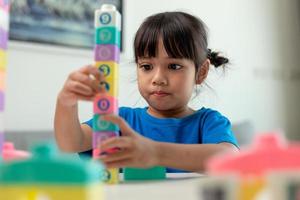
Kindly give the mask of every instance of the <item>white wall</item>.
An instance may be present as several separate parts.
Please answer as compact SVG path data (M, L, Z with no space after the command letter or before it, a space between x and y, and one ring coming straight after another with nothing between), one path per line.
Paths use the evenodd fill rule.
M152 0L150 4L143 0L125 0L124 19L125 51L121 56L121 90L120 99L121 105L143 105L143 101L140 101L133 81L135 76L134 65L129 63L133 59L132 42L136 30L145 17L157 12L179 10L194 14L201 18L208 26L210 35L209 42L211 48L223 51L231 60L232 64L225 74L212 70L207 82L214 90L205 87L201 95L192 102L193 107L199 107L203 105L218 109L226 115L234 122L249 120L253 121L257 131L263 131L277 129L284 129L291 138L300 138L298 135L300 114L298 103L300 99L299 90L300 68L298 59L300 50L300 44L299 40L300 30L299 20L300 16L298 0L290 0L286 1L278 0L225 0L221 1L215 0L206 1L202 0ZM55 99L69 72L93 61L92 51L60 48L11 42L9 48L6 112L6 130L29 130L52 129L55 106ZM92 115L91 104L87 103L81 103L80 116L82 120L87 119Z

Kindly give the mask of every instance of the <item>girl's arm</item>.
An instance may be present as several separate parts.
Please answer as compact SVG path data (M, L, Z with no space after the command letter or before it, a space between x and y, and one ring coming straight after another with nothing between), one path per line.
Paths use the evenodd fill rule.
M162 166L168 166L166 167L181 169L189 171L199 172L203 172L205 168L204 164L205 164L206 160L212 156L218 153L228 151L236 152L239 150L234 145L229 143L209 144L179 144L169 143L155 142L157 147L158 157L158 161L157 165Z
M55 136L57 143L61 150L69 152L79 152L87 150L91 148L91 138L92 132L91 128L87 125L81 125L79 121L78 114L78 101L81 100L92 101L96 93L102 90L98 86L101 78L102 80L104 75L101 75L98 69L92 66L86 66L70 74L58 96L57 100L54 123L54 128Z
M160 142L153 141L140 135L130 128L128 124L120 117L113 115L102 116L102 120L110 121L118 125L122 133L122 137L109 138L102 143L100 147L103 151L116 147L120 148L121 150L114 153L101 156L100 158L108 168L121 167L137 167L146 168L154 166L162 166L190 171L200 172L204 170L204 165L206 160L213 155L217 153L229 150L233 151L237 151L237 148L233 145L229 143L211 144L179 144Z

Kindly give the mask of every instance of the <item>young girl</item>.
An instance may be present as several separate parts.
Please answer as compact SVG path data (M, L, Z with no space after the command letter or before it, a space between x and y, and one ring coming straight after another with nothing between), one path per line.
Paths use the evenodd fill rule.
M167 172L192 171L203 171L205 161L214 154L227 150L236 151L238 146L231 129L230 121L218 112L204 107L196 111L187 106L195 85L202 84L207 76L210 64L218 67L228 63L228 59L220 56L207 48L207 34L203 22L190 14L179 12L165 12L148 17L137 31L134 42L135 59L137 66L137 80L139 91L148 104L146 108L138 108L120 107L119 116L111 115L105 115L100 119L116 123L120 128L121 136L105 140L101 145L100 149L105 150L117 147L120 151L100 157L104 164L108 167L136 167L145 168L155 166L167 166ZM57 143L62 150L72 152L82 152L92 149L92 119L82 124L78 120L78 100L87 100L92 101L97 92L103 92L98 86L104 76L94 66L86 66L70 74L58 96L55 118L55 132Z

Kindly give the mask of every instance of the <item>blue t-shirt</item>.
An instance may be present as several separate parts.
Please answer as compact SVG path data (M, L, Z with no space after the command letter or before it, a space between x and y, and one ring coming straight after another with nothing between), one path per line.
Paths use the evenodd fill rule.
M123 117L131 127L137 132L146 137L156 141L165 142L185 144L215 144L225 142L238 146L237 142L231 130L231 124L229 120L218 112L214 110L206 108L202 108L191 115L181 118L156 118L147 113L147 107L143 108L139 108L119 107L119 116ZM167 172L183 172L182 170L167 168ZM93 118L85 123L92 127ZM84 152L89 154L92 152Z

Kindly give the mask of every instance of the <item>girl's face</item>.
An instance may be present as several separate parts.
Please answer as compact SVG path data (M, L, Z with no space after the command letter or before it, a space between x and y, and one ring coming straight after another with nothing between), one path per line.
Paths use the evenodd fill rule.
M158 53L156 57L149 58L145 57L142 58L138 58L137 69L138 86L140 92L143 97L149 104L149 109L151 109L159 112L181 110L187 110L188 106L187 105L192 94L195 82L195 66L193 60L184 59L170 58L167 53L163 45L162 39L160 40L158 46Z

